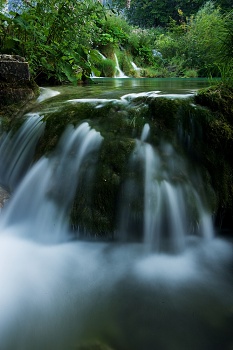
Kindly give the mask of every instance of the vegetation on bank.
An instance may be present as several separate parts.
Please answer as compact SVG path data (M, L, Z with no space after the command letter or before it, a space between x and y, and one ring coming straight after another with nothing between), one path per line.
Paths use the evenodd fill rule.
M148 29L129 24L127 17L127 11L117 14L107 7L102 6L99 1L91 0L78 1L74 0L40 0L33 2L22 0L22 7L7 13L4 3L0 9L0 53L16 54L25 57L30 65L32 77L40 84L47 82L51 83L84 81L92 75L111 77L117 75L115 54L117 56L120 67L126 75L134 77L215 77L232 75L232 50L233 45L232 32L232 11L225 12L212 1L208 1L194 13L186 17L187 9L178 8L163 26L155 26Z

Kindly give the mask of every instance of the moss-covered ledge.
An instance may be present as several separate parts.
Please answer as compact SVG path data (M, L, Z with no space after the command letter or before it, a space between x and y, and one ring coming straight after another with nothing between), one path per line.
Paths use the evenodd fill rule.
M216 113L224 115L224 116L232 125L233 121L233 86L222 83L219 83L219 84L203 89L199 91L195 98L196 102L197 103L203 106L207 107L212 111Z
M30 77L29 66L25 59L19 56L15 55L6 55L2 54L0 57L0 117L11 118L22 115L27 109L30 104L39 94L39 88Z
M216 215L216 220L217 226L223 229L227 229L233 230L233 156L232 158L233 150L233 86L225 84L221 82L221 83L199 91L195 98L196 103L208 109L214 117L210 119L208 124L205 124L206 143L203 147L206 156L205 161L205 165L211 175L212 183L217 195L218 201L218 209Z

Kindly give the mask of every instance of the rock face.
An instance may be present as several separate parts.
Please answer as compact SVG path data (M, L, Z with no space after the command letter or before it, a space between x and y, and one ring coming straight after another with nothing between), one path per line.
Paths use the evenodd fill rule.
M25 62L25 59L19 56L15 55L0 55L0 81L3 82L11 83L24 82L29 82L30 78L29 67L27 62Z
M0 116L15 114L22 109L22 106L26 105L29 101L35 98L38 92L38 88L35 83L30 80L29 66L25 59L19 56L15 55L8 55L2 54L0 57ZM11 107L14 104L13 113Z

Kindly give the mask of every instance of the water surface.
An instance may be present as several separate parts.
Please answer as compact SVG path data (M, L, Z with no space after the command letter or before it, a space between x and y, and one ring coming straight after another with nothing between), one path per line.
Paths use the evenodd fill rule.
M92 78L93 84L84 85L80 85L76 87L70 85L53 87L51 88L53 91L57 91L61 93L63 99L68 97L71 98L100 98L106 99L119 98L124 95L132 93L136 93L158 91L160 95L169 94L178 94L182 95L191 94L195 94L199 89L207 87L211 85L210 80L203 78L194 79L172 78L167 79L167 78L160 79L154 78L113 78Z

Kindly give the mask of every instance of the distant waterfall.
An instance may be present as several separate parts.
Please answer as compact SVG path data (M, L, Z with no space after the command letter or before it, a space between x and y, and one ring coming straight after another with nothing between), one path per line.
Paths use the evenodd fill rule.
M136 146L130 161L130 171L133 171L132 178L127 180L123 190L124 194L124 200L122 207L120 225L120 236L128 239L129 234L135 235L135 231L139 229L143 232L143 240L146 247L150 250L161 251L159 250L180 251L184 250L186 243L186 238L191 235L195 234L207 239L213 237L213 229L211 216L202 204L200 196L189 178L189 173L185 162L175 151L171 144L165 143L160 146L160 150L153 148L150 144L146 142L149 132L149 125L145 123L140 140L136 140ZM142 171L142 178L138 173Z
M140 71L141 68L140 67L136 67L138 66L132 61L131 60L131 64L134 70L136 71Z
M117 56L114 52L114 54L116 65L116 73L115 78L128 78L120 68Z

